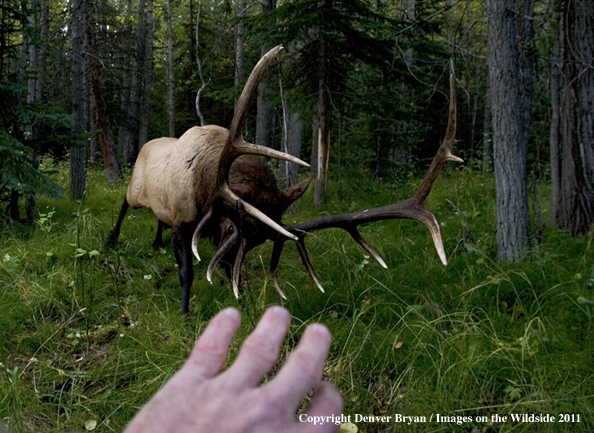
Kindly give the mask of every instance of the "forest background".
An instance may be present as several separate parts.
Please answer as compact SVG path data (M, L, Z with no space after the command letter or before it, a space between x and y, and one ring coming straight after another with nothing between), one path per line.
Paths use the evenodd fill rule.
M418 1L301 0L287 1L218 1L2 0L0 7L0 200L8 211L2 222L2 364L6 370L0 412L16 431L61 431L63 427L120 430L132 412L170 375L178 363L205 321L220 307L233 304L233 298L195 282L198 303L217 302L196 308L192 323L174 315L178 288L170 252L155 254L144 249L151 216L142 212L127 234L128 242L116 252L104 249L104 235L113 221L138 151L149 138L180 135L194 124L230 125L234 104L253 65L271 47L282 42L286 50L262 81L243 133L249 141L287 151L311 162L316 187L302 199L296 219L386 204L410 191L441 141L447 119L449 63L453 59L458 96L458 127L455 153L466 161L460 168L449 167L430 199L438 214L452 214L441 224L451 265L432 280L433 258L412 225L382 226L374 234L379 245L390 235L405 245L388 244L407 259L393 259L388 275L369 270L367 256L358 257L340 236L312 240L312 249L320 253L331 244L324 266L337 269L323 276L334 288L350 288L329 298L295 295L291 310L301 326L314 319L328 323L337 339L327 373L346 395L348 411L375 413L404 408L413 415L433 412L508 413L522 409L583 413L582 423L567 427L568 431L592 428L592 330L594 273L591 245L594 203L594 4L586 0ZM245 309L255 318L268 303L278 302L265 282ZM290 164L271 162L282 185L294 185L300 174ZM502 430L511 426L478 424L476 428ZM172 289L161 300L153 285ZM147 331L167 342L145 341ZM290 286L309 284L296 275ZM145 365L134 358L140 353L149 360ZM120 343L119 336L131 336L132 343ZM557 431L559 424L537 427ZM155 330L165 316L169 325Z

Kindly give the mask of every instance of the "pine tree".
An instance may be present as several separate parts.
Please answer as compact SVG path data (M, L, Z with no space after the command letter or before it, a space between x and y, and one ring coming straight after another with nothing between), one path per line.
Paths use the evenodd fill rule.
M386 19L375 12L367 2L360 0L297 0L285 3L272 12L264 27L268 29L268 37L276 43L282 43L296 54L290 74L297 79L296 84L306 87L304 94L317 94L316 110L317 162L315 201L317 205L321 204L325 199L328 178L331 143L330 133L334 107L338 106L350 72L357 61L375 62L386 58L387 45L383 39Z

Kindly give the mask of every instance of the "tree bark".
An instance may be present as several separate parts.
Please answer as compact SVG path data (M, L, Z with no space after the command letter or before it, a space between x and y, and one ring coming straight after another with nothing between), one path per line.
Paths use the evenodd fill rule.
M127 130L123 144L123 161L125 165L132 166L135 162L138 151L139 112L142 86L142 70L144 63L145 56L146 22L146 4L147 0L140 0L138 10L136 42L136 56L132 76L130 90L130 98L128 112Z
M173 46L172 23L172 13L171 0L167 0L167 32L168 50L167 89L168 109L169 137L175 137L175 119L174 115L175 111L174 84L174 57Z
M534 0L490 0L488 4L489 75L491 91L495 174L496 178L498 257L500 261L517 261L528 245L530 225L529 216L526 165L526 157L530 132L531 103L532 55L530 50L532 39L532 24Z
M104 96L103 84L101 79L102 75L100 70L102 63L95 48L95 32L94 28L95 4L95 0L86 0L85 11L85 40L87 51L87 62L89 75L90 93L91 101L94 111L95 120L99 133L99 141L103 156L107 180L110 185L112 185L121 178L122 173L115 152L115 148L110 131L110 124L107 106Z
M49 27L49 13L47 0L41 0L39 4L33 4L30 12L29 21L29 34L30 38L28 46L29 50L29 75L27 101L30 104L42 105L43 99L45 76L45 63L47 51ZM38 169L41 150L38 139L40 135L39 127L35 125L27 125L26 130L28 135L27 140L33 141L33 149L31 165L34 169ZM26 197L27 203L27 219L30 221L35 221L35 213L36 201L35 196ZM40 14L40 23L37 15Z
M319 65L318 97L317 114L317 168L314 199L314 203L317 207L325 201L329 170L330 142L330 97L326 83L327 71L326 41L322 39L320 42L319 55L318 59Z
M96 123L94 102L90 95L90 86L88 82L89 76L87 72L86 77L85 89L86 87L84 106L85 104L88 121L87 128L90 136L88 143L88 147L89 153L88 158L93 165L98 159L100 154L99 131Z
M20 87L24 86L25 77L25 73L27 65L29 48L28 47L29 43L29 39L27 36L27 28L28 24L26 20L26 4L24 1L21 5L21 21L23 38L19 62L17 68L17 83ZM23 104L22 92L18 92L16 98L17 96L17 105L20 106Z
M84 140L82 136L86 131L85 96L85 90L83 46L83 41L85 5L83 0L73 0L71 12L72 42L72 103L74 119L73 132L78 135L75 143L70 149L70 179L71 189L70 193L72 199L78 199L82 198L86 189L85 174L86 149Z
M246 7L246 0L238 0L236 7L236 16L238 20L235 31L235 52L236 56L235 79L235 85L237 86L246 79L246 69L244 49L246 29L245 27Z
M123 62L126 66L122 72L122 90L120 95L122 119L120 119L118 131L118 144L122 152L124 165L127 165L126 158L127 160L129 149L125 149L129 142L130 126L127 114L130 106L131 91L132 77L135 72L135 57L130 46L124 46L122 54ZM127 0L125 17L126 23L124 32L127 37L132 34L132 23L133 7L132 0Z
M148 140L149 110L150 112L150 94L152 82L153 50L152 46L154 31L154 17L153 0L147 0L146 13L146 24L145 31L143 69L142 101L140 109L140 122L138 148L138 152Z
M317 115L312 118L311 122L312 130L311 152L310 159L310 175L313 179L317 176L317 172L318 156L317 157L318 149L318 119Z
M561 69L562 79L561 85L560 140L562 148L561 177L561 185L559 221L562 228L568 229L575 237L589 233L594 216L594 71L593 67L594 49L594 4L589 0L564 0L562 4L562 65Z
M265 75L260 81L258 85L257 106L256 140L256 144L274 148L274 135L276 114L275 109L271 102L274 98L275 92L268 79ZM276 0L262 0L262 14L268 13L276 8ZM260 53L263 55L272 47L264 44Z
M23 87L25 80L25 74L27 66L29 54L29 38L27 30L28 26L27 19L27 2L21 2L20 8L19 12L21 16L21 25L23 38L19 62L17 68L17 83L19 87ZM20 221L19 200L19 191L11 189L9 203L7 207L7 212L9 212L11 218L16 221ZM20 109L23 104L22 92L17 92L16 97L17 101L17 105ZM4 63L5 48L7 44L4 36L2 39L2 60ZM3 22L5 23L4 18L6 14L2 13ZM4 66L0 71L4 72Z
M300 158L303 123L298 112L294 111L288 99L288 95L283 90L281 82L281 94L283 113L283 130L281 146L281 151ZM279 183L286 188L293 186L298 183L298 173L299 167L294 163L287 161L279 161Z
M475 149L476 128L478 113L478 109L479 97L484 95L481 95L481 80L480 63L476 61L476 70L474 80L474 91L471 112L470 138L469 142L470 146L470 158L474 159Z
M197 16L196 15L195 37L191 38L195 41L195 51L194 56L196 60L198 69L199 77L201 81L201 86L196 95L195 101L195 105L196 111L200 121L200 126L205 126L205 119L200 107L200 101L201 95L204 90L208 84L208 81L205 80L203 72L203 63L200 58L199 54L200 46L200 42L199 38L200 34L200 26L201 6L201 2L199 2ZM190 11L192 11L192 3L190 0Z
M487 87L485 98L485 108L483 120L483 128L482 171L482 175L486 177L490 173L492 172L492 133L491 110L491 92L489 87Z
M273 148L274 146L274 133L276 120L275 109L271 102L275 94L274 90L270 85L268 80L265 76L260 82L258 86L257 107L256 140L256 144ZM262 55L266 53L266 49L262 49Z
M19 202L19 192L15 190L12 190L10 196L9 206L8 207L10 211L10 217L15 221L20 221Z
M556 227L560 221L561 203L561 161L562 163L560 132L560 120L561 100L560 96L561 76L561 40L562 16L560 12L561 8L561 0L552 0L552 18L551 22L552 34L551 77L550 85L551 103L550 148L551 189L549 202L548 215L548 223L549 227Z

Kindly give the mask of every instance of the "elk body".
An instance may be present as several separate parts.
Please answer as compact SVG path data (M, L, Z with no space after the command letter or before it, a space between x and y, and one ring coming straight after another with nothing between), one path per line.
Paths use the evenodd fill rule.
M174 250L179 269L182 292L182 312L187 313L189 306L189 294L193 279L191 241L193 233L198 223L206 214L215 198L218 163L230 131L217 126L193 127L178 139L164 138L153 140L145 144L138 156L117 223L110 233L111 242L116 242L122 222L128 207L150 209L159 219L159 228L154 247L159 245L163 226L171 227ZM285 191L279 190L275 177L268 165L260 156L242 155L232 164L229 175L229 186L241 197L256 206L275 221L280 221L282 214L305 190L309 181L305 181ZM212 238L216 244L232 236L237 228L229 218L221 217L205 231L205 236ZM259 224L249 217L242 224L242 229L251 232L249 249L261 243L272 235L273 230L264 224ZM226 252L230 258L221 262L229 277L231 276L234 248Z
M199 259L197 248L199 237L210 237L219 246L208 267L207 277L210 282L214 267L220 263L231 279L234 293L238 297L241 266L246 252L269 239L274 241L271 262L271 271L274 285L283 297L276 275L279 259L285 242L290 239L296 242L303 263L316 285L322 289L308 258L304 240L307 233L325 228L335 227L344 229L385 268L385 262L360 235L356 227L362 223L395 218L409 218L421 221L429 228L441 260L446 265L446 260L438 224L433 214L423 208L423 204L442 165L449 161L462 161L450 153L455 133L455 97L453 75L450 80L450 109L447 134L417 193L409 199L399 203L348 214L326 216L292 226L282 224L282 214L307 188L309 179L285 191L279 190L274 175L262 156L288 160L306 166L304 162L287 154L245 142L240 135L249 105L261 76L270 63L282 48L278 46L267 53L254 68L239 99L230 130L215 126L193 127L178 139L170 138L156 139L145 144L138 156L117 223L109 234L112 243L117 242L121 224L129 206L147 208L153 211L159 220L159 228L155 244L159 243L162 226L170 226L182 291L182 314L189 311L190 289L193 281L192 252Z

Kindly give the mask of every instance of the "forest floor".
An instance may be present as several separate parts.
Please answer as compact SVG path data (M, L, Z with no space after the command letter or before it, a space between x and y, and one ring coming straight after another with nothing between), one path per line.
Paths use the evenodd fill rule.
M292 350L307 324L320 321L329 327L334 339L324 375L344 394L345 410L361 432L469 432L475 428L482 432L592 432L594 428L594 250L591 238L574 238L560 231L547 230L541 243L534 243L519 263L499 264L496 260L494 180L466 170L448 170L440 176L426 204L440 222L449 265L442 266L426 227L406 219L367 224L360 230L390 267L385 271L342 230L326 230L307 237L307 249L326 293L321 293L309 279L294 245L287 244L279 268L279 281L289 300L283 301L272 286L267 268L272 246L267 243L248 254L242 273L245 287L239 303L223 273L217 269L211 286L205 279L206 267L215 247L202 239L199 250L206 260L196 264L189 315L181 316L179 280L169 231L165 233L165 247L155 251L151 245L157 226L155 217L147 210L130 210L123 224L118 249L105 248L106 235L115 221L126 189L125 180L110 188L99 170L88 170L88 192L82 201L38 199L38 223L31 226L0 219L0 419L16 432L120 432L135 413L183 363L206 322L223 307L234 306L242 312L244 320L227 362L233 361L240 343L269 304L283 304L294 317L280 359ZM284 218L286 223L301 222L326 213L350 212L401 200L411 195L421 179L413 177L398 181L331 182L326 205L314 208L312 190L300 199L298 211ZM534 418L516 419L522 414L555 415L555 422L539 422ZM58 166L54 179L66 186L67 166ZM361 416L391 416L388 423L361 421ZM417 418L405 422L398 415Z

